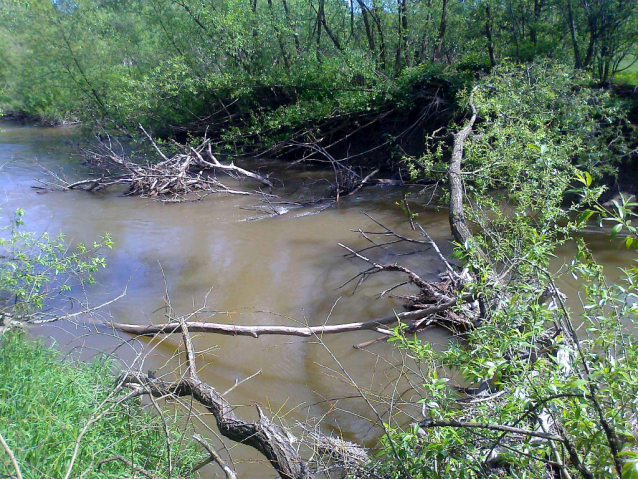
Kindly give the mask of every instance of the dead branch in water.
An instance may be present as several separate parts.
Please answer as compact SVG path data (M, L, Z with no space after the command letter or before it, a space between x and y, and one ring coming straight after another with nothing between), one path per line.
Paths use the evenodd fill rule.
M340 243L341 247L348 251L347 257L358 259L372 265L346 282L342 287L358 279L355 289L371 275L383 272L396 272L405 276L407 279L381 292L380 297L404 285L415 285L419 293L407 296L398 296L406 301L406 308L413 311L428 311L441 305L455 304L467 275L467 271L457 272L443 255L437 244L418 223L414 223L423 238L411 238L395 232L371 216L365 215L382 229L375 231L356 230L371 245L355 250ZM446 269L440 274L438 280L426 280L410 269L398 263L383 263L373 259L365 252L380 249L387 254L398 256L418 252L396 253L396 247L401 244L414 244L423 246L417 252L432 248ZM454 308L443 308L413 321L407 328L407 332L415 332L423 328L439 325L456 330L464 330L472 327L475 314L475 299L470 295L461 295L462 313Z
M368 330L375 330L381 326L399 322L417 321L432 314L439 313L451 308L456 305L456 299L451 301L418 310L394 314L386 317L362 322L356 322L337 325L305 326L283 326L279 325L267 326L256 326L201 322L187 322L189 331L235 336L246 336L256 338L265 335L276 335L310 337ZM179 321L172 321L166 324L152 325L143 325L116 323L108 323L115 329L119 331L140 336L153 336L157 334L170 334L177 333L182 329Z
M162 161L143 163L133 161L125 152L121 145L116 149L111 138L98 136L99 144L98 149L85 149L83 152L89 163L103 171L99 177L84 179L71 183L49 171L53 179L48 185L67 190L79 189L87 191L100 191L115 186L127 186L125 195L133 196L182 199L187 195L202 193L221 193L243 195L252 194L247 191L233 189L226 186L215 177L215 172L223 172L231 176L249 178L269 187L273 187L272 182L267 178L233 164L222 164L214 155L208 138L196 147L188 147L170 157L165 154L143 127L139 125L140 130L150 143L153 149Z
M297 451L287 433L272 422L263 412L260 407L256 405L259 418L257 422L249 422L240 418L235 414L233 406L229 403L212 387L199 379L195 362L195 350L190 336L189 327L182 319L179 323L186 352L186 375L179 380L171 383L137 372L124 373L120 379L120 383L134 388L141 387L155 397L178 396L190 396L209 410L215 418L220 433L231 440L253 447L266 457L282 479L309 479L314 476Z
M301 441L284 428L273 423L257 404L258 420L254 422L249 422L238 417L233 406L211 386L199 378L195 361L196 354L190 334L193 323L188 323L181 317L177 319L177 328L174 332L181 332L185 349L186 369L185 374L177 381L169 382L138 372L125 372L120 377L118 383L149 395L162 398L190 396L212 413L221 435L234 441L254 448L267 458L282 479L310 479L316 477L316 473L301 456L296 445L302 442L309 445L313 449L329 457L330 460L338 464L346 464L350 467L363 467L369 460L366 450L352 443L336 438L325 436L318 431L314 431ZM237 478L236 474L207 442L197 435L193 437L209 452L209 458L195 466L195 471L213 460L223 469L227 479Z

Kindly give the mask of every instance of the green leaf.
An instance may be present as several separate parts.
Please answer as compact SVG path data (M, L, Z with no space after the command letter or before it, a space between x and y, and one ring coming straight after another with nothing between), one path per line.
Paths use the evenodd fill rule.
M623 224L619 223L612 228L611 233L611 239L614 239L623 228Z
M622 469L622 479L638 479L638 460L630 460L625 462Z

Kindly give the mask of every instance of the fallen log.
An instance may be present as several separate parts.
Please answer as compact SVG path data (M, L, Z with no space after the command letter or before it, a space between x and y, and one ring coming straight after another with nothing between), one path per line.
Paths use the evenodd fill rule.
M188 331L235 336L246 336L257 338L263 335L276 335L310 337L367 330L375 330L381 326L406 321L417 321L430 315L444 311L451 308L456 304L456 299L426 308L413 311L398 313L382 318L361 322L348 323L337 325L303 326L298 327L277 325L269 326L253 326L203 322L187 322ZM141 325L110 322L108 325L119 331L140 336L152 336L158 334L169 334L178 333L182 330L180 323L174 321L166 324L152 325Z
M186 375L176 382L167 382L139 372L129 372L121 375L119 381L121 385L143 390L155 397L180 396L189 396L208 409L214 417L221 435L236 442L247 445L257 450L266 457L282 479L311 479L315 476L297 450L288 432L276 425L257 407L259 417L256 422L249 422L238 417L233 406L227 401L211 386L199 379L195 362L195 352L189 332L189 327L183 319L177 324L178 331L181 331L186 352Z

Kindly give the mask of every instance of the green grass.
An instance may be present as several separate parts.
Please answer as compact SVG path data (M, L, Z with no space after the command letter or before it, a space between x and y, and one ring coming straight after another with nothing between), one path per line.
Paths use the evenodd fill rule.
M141 477L119 459L99 465L100 461L118 456L124 457L135 465L159 477L167 477L168 468L166 440L162 419L145 411L136 398L123 404L112 402L103 403L111 396L116 397L126 394L127 390L113 395L115 378L111 371L112 363L102 360L87 364L61 360L57 351L47 348L41 343L26 339L24 334L11 332L0 338L0 431L15 455L25 478L64 478L78 437L92 417L104 413L103 417L89 427L80 444L79 453L70 477L101 478ZM172 447L173 477L187 477L198 454L179 432L176 414L163 413L169 427ZM4 450L0 447L0 477L15 477L15 471Z
M627 69L618 73L614 77L614 83L634 85L638 85L638 60L632 64L635 58L631 57L632 58L627 58L620 63L619 67L620 71L627 67Z

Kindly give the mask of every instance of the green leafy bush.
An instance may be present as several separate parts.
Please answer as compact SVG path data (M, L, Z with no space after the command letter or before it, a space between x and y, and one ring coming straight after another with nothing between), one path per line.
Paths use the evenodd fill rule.
M111 248L113 244L111 237L107 234L89 246L80 243L71 249L62 234L52 239L47 233L40 235L24 230L24 210L18 209L5 230L6 235L0 238L0 316L26 321L34 319L34 314L43 307L45 301L61 293L70 291L72 287L85 283L89 284L94 281L93 273L106 266L104 257L99 252L105 248Z
M466 144L463 165L466 193L466 217L473 226L474 237L468 244L456 244L456 256L472 274L459 295L471 294L484 301L485 314L441 351L398 328L392 340L414 365L411 369L422 406L422 420L405 427L394 426L384 445L387 459L381 468L385 477L444 478L510 477L514 478L579 477L637 478L638 408L638 347L635 336L638 313L638 268L628 263L622 283L610 284L582 240L578 241L579 252L573 262L554 273L548 268L557 246L574 238L586 220L597 214L603 222L612 221L611 238L627 232L622 244L632 248L636 241L634 202L616 203L611 211L596 203L602 188L593 187L593 179L613 164L614 152L603 148L603 139L615 133L609 126L622 119L608 93L590 89L568 70L548 63L521 68L501 67L465 98L476 106L478 121ZM579 282L580 307L570 311L554 286L562 274L572 274ZM430 171L440 169L446 150L441 146L414 167ZM578 168L592 168L593 174L581 172ZM553 434L552 439L542 438L539 434Z

